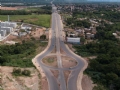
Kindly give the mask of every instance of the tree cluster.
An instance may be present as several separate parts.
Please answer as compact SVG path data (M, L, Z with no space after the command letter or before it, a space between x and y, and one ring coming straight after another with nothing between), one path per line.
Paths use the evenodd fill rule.
M86 70L85 73L87 73L90 77L91 75L91 77L95 84L96 83L100 85L102 85L108 89L105 89L105 90L109 89L107 90L120 90L120 41L115 38L112 34L113 33L115 28L113 28L117 26L115 25L104 25L106 26L101 26L97 27L97 30L96 37L95 37L97 41L95 42L90 43L85 45L77 46L73 46L75 47L78 54L81 55L85 56L86 55L92 55L92 56L96 55L97 57L97 58L90 60L89 66ZM96 88L98 88L97 86Z
M67 26L71 26L72 28L79 27L89 28L91 25L91 23L90 22L86 20L82 20L81 22L81 20L77 20L77 18L67 18L66 22Z
M10 66L25 67L32 67L33 65L31 61L31 59L33 56L35 52L36 46L34 43L35 42L28 41L30 42L24 42L23 44L17 43L14 45L1 45L0 48L0 65L6 66Z
M22 71L19 67L18 69L14 68L12 74L16 76L22 76L20 75L29 76L31 75L31 71L29 70L24 70Z
M73 11L73 12L72 16L78 18L88 17L91 18L100 18L108 20L112 22L119 22L120 20L120 12L118 11L112 10L114 11L110 10L104 8L100 9L98 7L98 9L92 12L90 11L76 11L78 10Z

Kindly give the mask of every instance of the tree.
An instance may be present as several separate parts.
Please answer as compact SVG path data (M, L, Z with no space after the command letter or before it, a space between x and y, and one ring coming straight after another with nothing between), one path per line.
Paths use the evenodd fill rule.
M41 34L40 39L45 40L46 39L46 35L42 35Z
M83 43L84 44L85 43L85 39L86 38L82 37L80 39L82 44Z
M22 75L29 76L30 76L31 72L28 70L24 70L23 72L22 70Z
M12 74L16 76L20 76L21 74L21 69L17 68L19 69L14 68Z
M93 90L107 90L104 86L100 85L96 85L98 86L94 86Z

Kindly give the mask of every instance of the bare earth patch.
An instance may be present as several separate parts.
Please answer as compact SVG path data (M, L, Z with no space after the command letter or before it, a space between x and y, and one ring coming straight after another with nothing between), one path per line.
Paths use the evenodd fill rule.
M82 86L83 90L92 90L95 85L95 83L94 85L91 79L89 79L91 78L86 75L83 75L82 82Z
M47 79L44 77L43 79L42 77L41 84L41 90L49 90ZM39 90L40 90L40 89L39 88Z
M61 54L66 55L66 54L61 48L60 50Z
M0 10L18 10L18 8L16 7L0 7Z
M6 41L13 41L19 43L23 42L22 41L23 39L24 41L24 39L17 36L12 35L10 34L7 38L2 41L1 40L2 44L5 44Z
M30 77L20 76L16 77L12 75L13 67L1 67L0 65L0 87L1 87L5 90L48 90L48 83L46 78L45 77L41 77L39 73L36 69L32 68L28 68L26 69L30 69L31 73L32 72ZM26 41L31 39L31 37L33 37L37 40L39 40L41 35L45 34L46 36L47 34L47 40L49 36L48 31L46 34L45 28L34 28L31 32L31 33L21 37L16 37L18 36L11 35L4 40L4 41L0 42L0 44L4 44L5 41L9 41L13 41L21 43L23 41L21 40L26 40ZM44 50L47 44L44 44L44 43L38 47L36 53L39 53Z
M64 68L67 68L72 67L77 65L77 61L72 58L66 56L62 56L62 64Z
M30 77L22 76L17 76L17 77L12 75L13 67L9 67L5 66L4 67L0 67L0 83L1 87L5 90L29 90L27 89L32 90L39 90L40 83L40 79L39 74L35 68L24 68L30 70L31 72L31 76Z
M53 56L48 56L44 58L43 58L42 62L43 60L43 63L49 66L57 67L57 58L54 54Z
M41 35L45 34L47 36L47 40L49 36L48 32L45 31L45 28L35 28L31 30L31 33L24 36L18 37L20 36L9 35L6 39L2 41L4 43L6 41L11 41L22 42L24 40L30 40L32 37L38 40L39 40Z
M57 70L51 70L51 71L56 78L57 80L59 73L59 71Z
M67 85L68 78L71 72L69 71L64 71L64 74L66 83Z
M40 36L44 34L45 34L45 29L43 28L36 28L36 29L32 31L30 35L35 38L38 39L40 39Z

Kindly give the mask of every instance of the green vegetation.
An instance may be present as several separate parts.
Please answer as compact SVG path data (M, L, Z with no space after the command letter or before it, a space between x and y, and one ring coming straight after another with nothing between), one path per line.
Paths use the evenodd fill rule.
M46 39L46 35L41 35L40 38L41 40L45 40Z
M54 61L54 59L52 58L50 58L46 60L48 63L53 63Z
M10 20L13 21L20 21L26 23L28 23L40 26L49 27L50 27L50 22L51 16L49 15L10 15ZM7 20L7 15L0 15L0 20L5 21Z
M0 90L5 90L2 88L0 88Z
M23 70L22 73L22 75L26 76L30 76L31 74L32 73L28 70Z
M81 20L77 20L77 18L72 18L74 17L70 18L67 18L66 23L66 25L72 27L72 28L76 27L80 27L89 28L91 26L90 22L86 20L82 20L81 22Z
M43 14L51 14L52 7L48 6L45 6L41 7L35 7L27 8L20 10L11 10L13 11L9 10L0 10L0 15L27 15L38 14L36 15Z
M89 19L91 19L97 22L98 22L97 26L92 26L96 28L97 32L95 35L95 37L90 41L93 41L89 43L84 45L76 45L72 46L76 49L76 53L82 56L96 56L96 58L89 60L89 65L87 69L85 70L85 74L89 75L92 79L95 84L97 84L98 85L94 87L93 90L120 90L120 39L116 39L119 37L113 35L113 33L117 32L117 33L120 37L120 13L118 7L115 7L118 5L96 4L90 4L86 5L75 5L76 9L72 12L70 12L68 8L65 12L65 8L63 11L64 13L71 14L72 17L66 17L64 16L66 23L67 26L77 29L79 29L79 27L87 28L90 26L89 21ZM81 37L81 42L83 43L86 41L82 38ZM85 34L87 32L86 30Z
M91 18L99 16L97 15L101 16L98 14L93 13L90 11L74 11L73 13L73 17L80 18L84 18L86 17Z
M74 11L73 13L73 17L80 18L88 17L89 18L100 18L108 20L114 22L119 22L120 20L120 12L116 11L112 10L114 11L110 10L104 8L102 9L97 9L97 10L92 12L90 11Z
M99 86L96 86L92 89L95 90L109 90L107 89L103 86L101 85L97 85Z
M23 76L21 75L26 76L30 76L31 75L31 71L29 70L24 70L22 71L19 67L18 69L14 68L12 74L15 76Z
M32 59L36 54L37 52L36 51L39 46L42 46L43 48L43 45L46 46L46 43L41 42L36 40L32 41L31 39L31 41L27 41L25 42L24 40L22 44L18 43L17 43L14 45L1 45L0 48L0 65L2 66L6 66L21 67L32 67L34 66L31 60L32 60Z
M115 30L116 24L110 25L106 24L105 26L107 27L101 26L99 26L95 29L97 29L96 37L94 38L98 41L90 43L85 45L77 46L73 46L75 47L78 54L80 55L84 54L82 55L97 55L97 58L90 60L89 66L86 70L85 73L86 73L91 77L95 84L96 82L98 85L102 85L103 87L98 86L97 88L96 86L94 90L120 90L120 85L119 87L120 83L120 41L115 38L112 34L112 33L116 31ZM105 87L108 89L100 89L104 87Z
M27 23L28 23L40 26L49 27L50 27L51 11L52 10L51 6L44 6L42 7L37 7L27 8L20 10L12 10L14 11L8 10L0 10L0 20L3 21L7 21L7 15L10 15L10 21L22 22Z

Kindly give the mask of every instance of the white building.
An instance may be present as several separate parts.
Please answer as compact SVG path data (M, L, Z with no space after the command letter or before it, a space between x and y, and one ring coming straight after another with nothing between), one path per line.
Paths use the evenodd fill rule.
M76 44L80 44L80 38L75 38L67 37L67 42L70 43Z
M26 30L27 29L31 30L33 28L27 25L23 25L22 23L21 28L22 29Z
M13 31L13 29L17 27L17 23L14 22L10 22L6 21L4 22L0 22L0 30L1 38L4 37L9 34Z
M6 30L1 30L0 32L1 36L6 36Z
M91 38L91 33L86 33L86 38L89 39Z
M6 30L7 33L9 33L13 31L13 28L11 27L3 27L1 28L0 29L1 30Z
M86 38L89 39L96 37L95 36L95 34L87 33L86 34Z
M1 33L0 35L0 40L1 38Z
M17 23L13 22L12 22L4 21L6 22L1 22L0 25L2 27L9 27L16 28L17 27Z

